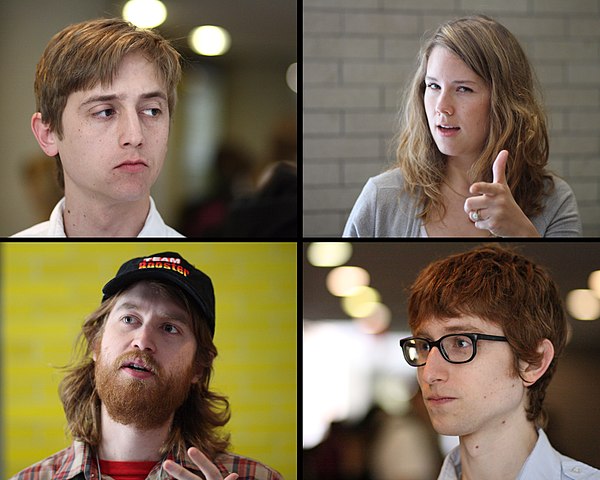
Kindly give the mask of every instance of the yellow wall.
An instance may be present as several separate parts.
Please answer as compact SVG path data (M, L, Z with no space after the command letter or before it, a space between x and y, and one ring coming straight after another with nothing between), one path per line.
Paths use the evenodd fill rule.
M0 478L6 478L23 468L67 446L71 442L65 433L65 419L56 390L62 373L56 368L70 361L75 338L85 317L100 304L102 286L114 275L122 262L131 258L164 251L177 251L212 278L216 295L216 344L220 352L215 363L214 388L230 397L233 416L228 426L236 453L257 459L280 471L287 480L296 478L296 334L296 244L184 243L6 243L1 249L2 349L3 408L5 451L5 472L0 472Z

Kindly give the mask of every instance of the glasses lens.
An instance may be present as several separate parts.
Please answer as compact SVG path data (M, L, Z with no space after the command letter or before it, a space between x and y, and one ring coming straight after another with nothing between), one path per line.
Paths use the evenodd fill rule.
M404 354L407 361L411 366L419 366L425 364L429 351L429 344L425 341L421 339L412 339L403 344L404 350Z
M452 335L442 339L441 346L451 362L466 362L470 360L473 354L473 340L467 336L461 335Z

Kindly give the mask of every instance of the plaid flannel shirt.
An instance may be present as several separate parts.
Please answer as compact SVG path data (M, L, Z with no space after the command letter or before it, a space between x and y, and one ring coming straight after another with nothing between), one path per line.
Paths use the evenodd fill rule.
M95 455L89 445L76 440L71 446L27 468L11 478L10 480L98 480L98 467ZM227 453L219 456L213 462L224 477L233 472L239 474L239 480L283 480L282 476L277 472L269 467L251 459ZM200 472L197 467L187 455L182 459L176 459L170 453L167 458L175 461L201 478L205 478ZM146 480L163 480L173 478L166 472L162 470L162 461L157 463L148 476ZM109 480L108 475L102 475L101 480Z

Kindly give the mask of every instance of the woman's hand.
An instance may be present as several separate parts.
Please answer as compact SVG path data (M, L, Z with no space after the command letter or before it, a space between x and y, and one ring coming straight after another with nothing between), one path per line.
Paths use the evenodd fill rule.
M222 480L221 474L215 465L202 453L196 447L192 447L188 450L188 454L192 461L196 464L207 480ZM201 478L171 460L166 460L163 464L163 468L174 478L180 480L201 480ZM235 473L232 473L223 480L237 480L239 476Z
M464 209L476 228L490 231L493 235L501 237L540 237L539 233L528 218L523 212L514 199L506 180L506 166L509 154L507 150L502 150L498 155L493 164L493 183L479 182L472 184L469 192L477 196L470 197L465 201Z

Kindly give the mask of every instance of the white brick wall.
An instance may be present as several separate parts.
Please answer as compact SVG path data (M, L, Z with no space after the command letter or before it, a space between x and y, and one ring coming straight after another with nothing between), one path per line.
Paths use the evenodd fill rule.
M412 73L421 39L425 32L450 19L474 13L484 13L500 21L517 36L533 64L541 83L550 124L550 168L565 179L575 191L586 236L600 236L600 0L305 0L303 26L304 83L303 96L304 131L303 151L304 185L304 236L340 236L348 214L367 178L384 171L392 160L388 145L393 135L393 122L399 106L400 93Z

